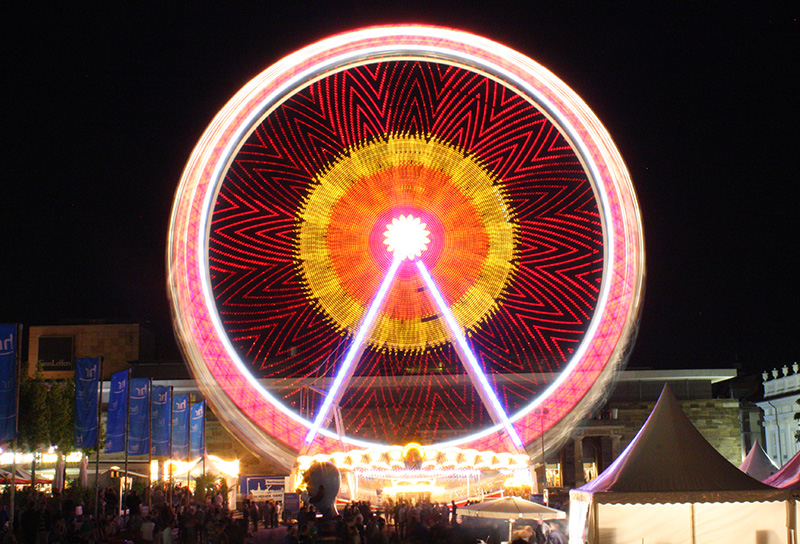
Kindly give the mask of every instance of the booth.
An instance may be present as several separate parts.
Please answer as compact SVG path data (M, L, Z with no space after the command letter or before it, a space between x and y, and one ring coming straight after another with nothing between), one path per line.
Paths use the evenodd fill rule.
M660 398L646 422L630 444L611 466L593 481L570 492L570 544L582 544L585 534L590 544L654 543L663 544L717 544L723 542L742 544L789 544L797 541L795 507L791 492L773 488L750 477L719 454L694 427L685 415L669 388L665 386Z

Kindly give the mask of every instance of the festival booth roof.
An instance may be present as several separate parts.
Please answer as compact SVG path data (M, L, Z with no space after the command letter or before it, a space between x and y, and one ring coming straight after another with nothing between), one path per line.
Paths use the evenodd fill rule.
M800 452L799 452L781 468L763 480L765 484L778 488L785 489L800 489Z
M648 419L630 444L614 463L593 481L571 492L570 527L571 542L579 542L587 520L589 543L640 542L643 537L647 542L674 543L691 542L695 544L725 542L754 543L759 542L788 543L789 527L795 528L794 517L787 514L794 509L791 503L791 492L772 488L750 477L724 458L708 443L687 418L669 387L665 385L662 394Z
M19 467L16 467L16 478L12 478L12 473L8 471L0 469L0 483L5 485L14 483L17 485L30 485L32 474ZM52 478L45 477L44 475L37 473L36 482L38 484L52 484Z
M742 463L739 468L744 472L755 479L763 482L771 475L777 472L778 468L768 456L757 440L753 445L750 451ZM777 488L782 486L773 486Z
M489 501L467 505L458 510L461 515L485 518L505 519L518 518L523 518L540 520L561 519L566 518L566 513L516 496L510 496Z

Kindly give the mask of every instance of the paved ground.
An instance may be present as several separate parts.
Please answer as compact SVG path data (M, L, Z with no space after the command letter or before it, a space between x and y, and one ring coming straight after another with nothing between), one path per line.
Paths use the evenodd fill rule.
M251 543L254 544L283 544L283 540L286 533L286 527L279 527L272 529L260 529L255 533L245 539L245 544Z

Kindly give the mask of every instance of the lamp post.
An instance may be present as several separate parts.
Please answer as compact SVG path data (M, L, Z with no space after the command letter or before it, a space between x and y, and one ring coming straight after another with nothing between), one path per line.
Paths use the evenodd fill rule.
M544 432L544 418L550 412L546 407L541 409L536 409L535 413L539 415L540 421L541 443L542 474L542 479L541 488L544 501L545 492L545 488L547 484L546 473L545 445Z

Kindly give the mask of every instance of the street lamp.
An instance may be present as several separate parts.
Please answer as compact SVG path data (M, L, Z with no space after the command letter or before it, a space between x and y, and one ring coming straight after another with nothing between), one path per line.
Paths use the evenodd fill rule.
M546 407L541 409L536 409L535 412L540 417L541 441L542 472L542 481L541 488L543 496L543 501L545 496L545 488L547 484L546 475L545 445L544 434L544 418L550 412Z

